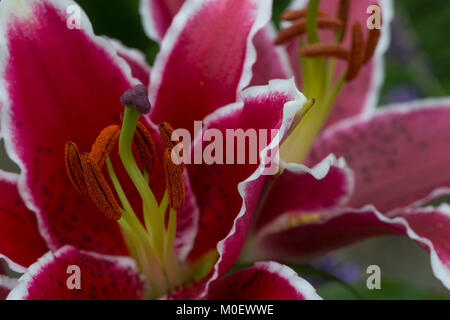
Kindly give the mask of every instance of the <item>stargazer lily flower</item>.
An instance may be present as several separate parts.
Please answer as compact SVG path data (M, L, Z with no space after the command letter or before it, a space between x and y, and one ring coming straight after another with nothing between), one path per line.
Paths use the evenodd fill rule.
M251 69L256 57L252 41L255 35L270 19L272 2L268 0L189 0L182 7L162 40L160 52L151 71L140 55L115 42L94 35L89 20L82 11L79 28L67 28L66 9L76 3L68 0L5 0L0 3L0 83L1 133L9 155L20 167L20 174L0 172L0 257L6 261L10 269L23 274L18 280L0 276L0 294L11 299L111 299L176 298L319 299L314 289L291 269L275 262L261 262L223 278L237 259L246 238L266 176L262 174L269 151L277 149L280 141L287 137L290 128L307 110L305 97L296 89L293 80L275 80L266 85L243 90L251 80ZM224 132L228 129L278 129L278 135L269 140L256 164L232 165L181 165L172 161L170 139L173 127L191 129L194 121L204 119L204 127ZM82 277L79 284L70 274L78 271ZM145 86L138 83L149 84L150 102ZM153 23L164 23L164 13L160 18Z

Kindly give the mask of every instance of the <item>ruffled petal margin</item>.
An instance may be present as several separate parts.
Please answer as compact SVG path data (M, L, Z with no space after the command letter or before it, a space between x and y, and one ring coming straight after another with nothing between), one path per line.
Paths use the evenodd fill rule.
M50 252L46 254L30 267L24 275L18 280L18 284L8 295L7 299L12 300L128 300L142 299L145 294L145 285L137 271L134 261L130 258L103 255L94 253L80 251L70 246L65 246L54 253ZM78 288L76 278L79 274L80 285Z
M346 204L353 192L353 173L347 166L343 159L337 159L334 155L330 155L311 169L303 165L292 163L286 164L282 173L278 176L274 177L274 180L265 196L261 211L258 214L254 230L256 232L266 232L260 229L275 229L290 227L298 221L304 219L319 218L320 216Z
M159 42L162 40L168 29L171 23L173 18L179 10L185 1L186 0L140 0L140 11L141 17L146 34L152 39Z
M13 173L8 173L0 170L0 258L5 259L11 269L17 272L22 272L39 257L48 251L47 245L40 235L38 231L37 221L34 213L27 209L19 195L17 187L18 175Z
M237 272L212 284L208 293L208 299L219 300L321 300L311 285L305 280L299 277L295 271L284 265L274 262L257 262L254 266L240 270Z
M17 279L10 278L6 276L2 275L0 275L0 300L5 300L8 295L13 288L17 285Z
M450 237L448 233L450 226L450 205L444 204L438 207L416 208L404 209L394 218L389 218L379 212L372 206L367 206L361 209L343 209L332 217L316 222L307 224L278 233L267 235L257 245L262 256L272 259L279 257L294 257L298 259L310 259L367 238L384 235L402 235L408 237L429 252L433 271L435 275L446 287L450 289Z

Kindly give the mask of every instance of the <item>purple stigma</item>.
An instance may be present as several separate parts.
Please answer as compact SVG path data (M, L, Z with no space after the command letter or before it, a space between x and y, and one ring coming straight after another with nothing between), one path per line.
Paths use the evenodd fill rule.
M122 105L127 106L133 107L142 114L146 114L150 111L151 107L148 97L148 91L146 86L140 84L135 86L135 87L124 92L120 99Z

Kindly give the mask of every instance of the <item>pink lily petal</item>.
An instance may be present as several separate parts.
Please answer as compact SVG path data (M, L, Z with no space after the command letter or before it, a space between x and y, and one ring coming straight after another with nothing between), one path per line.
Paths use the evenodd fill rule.
M311 170L303 165L292 163L287 164L282 174L278 176L270 187L270 190L265 197L264 205L258 215L255 227L257 231L270 223L270 228L279 227L288 223L289 217L289 213L294 212L317 213L321 213L329 211L345 204L349 199L353 190L353 176L351 170L348 169L342 158L338 160L332 155L325 159Z
M229 276L214 283L210 288L208 295L208 299L221 300L321 300L320 296L318 296L314 288L305 280L299 277L295 271L288 267L275 262L258 262L252 267L243 269Z
M247 86L251 79L251 68L256 59L256 54L252 41L254 35L270 20L271 6L271 1L243 0L191 0L182 7L168 31L162 42L160 51L156 59L152 74L150 89L150 94L152 105L151 118L156 123L167 121L175 128L182 128L191 129L195 120L201 120L207 115L218 108L235 101L240 91Z
M8 295L13 288L17 285L17 279L13 279L3 275L0 275L0 300L5 300Z
M160 42L163 38L171 24L173 18L177 13L182 6L185 1L183 0L140 0L140 11L141 17L143 22L144 30L149 37L154 40Z
M129 48L124 45L119 41L114 39L107 38L107 39L115 49L118 55L122 58L127 62L131 69L132 76L140 81L144 85L148 87L149 86L151 69L148 65L146 61L145 55L137 49Z
M123 108L120 104L120 97L123 92L137 83L131 78L130 69L122 59L117 58L114 49L103 39L94 36L91 26L86 16L82 14L81 29L69 29L66 25L66 7L76 4L72 1L49 1L23 0L1 2L0 39L0 72L2 76L0 84L2 107L2 132L9 156L21 167L21 175L18 182L19 191L27 206L37 214L40 231L52 251L66 244L73 244L80 248L96 250L101 252L125 254L125 248L116 223L107 220L88 200L77 194L65 174L64 149L65 143L70 140L76 141L81 151L88 151L100 130L113 123L118 123Z
M274 80L264 87L253 87L245 90L242 94L243 103L235 103L218 110L205 120L204 131L208 128L214 128L219 130L225 135L226 129L242 128L244 131L250 128L255 130L264 129L279 129L278 134L274 138L268 137L269 146L264 150L259 149L263 161L256 164L234 164L192 165L188 166L192 186L195 193L200 210L200 220L199 229L194 247L190 255L190 259L196 259L217 246L219 258L211 277L211 281L216 279L230 268L238 257L248 231L261 189L267 176L262 175L268 163L264 152L270 150L274 154L277 149L279 142L286 134L296 113L301 110L305 100L304 96L299 93L295 87L293 79L289 80ZM269 112L272 116L266 117ZM196 142L198 146L199 136Z
M143 298L145 293L145 286L136 269L134 261L130 258L104 255L80 251L70 246L65 246L54 253L48 252L29 268L25 274L19 279L18 284L10 293L7 299L12 300L116 300L134 300ZM69 269L70 265L78 267L81 280L81 289L69 288L68 284L75 285L74 280L69 278L77 273L73 269Z
M296 83L298 88L302 88L303 81L302 80L302 76L301 65L299 57L299 39L293 39L293 40L289 42L283 46L285 49L288 55L293 74L296 80Z
M257 59L253 69L253 78L249 86L262 85L267 84L269 80L276 79L286 79L290 77L292 73L289 63L289 59L284 48L274 46L274 41L276 33L273 25L269 23L267 27L259 31L256 35L253 42L257 53ZM148 36L152 39L160 42L163 38L174 17L178 12L185 0L171 0L167 1L157 0L141 0L140 10L144 28Z
M273 79L286 79L292 77L292 69L290 66L289 58L284 47L278 46L274 46L274 41L276 36L276 32L274 27L270 22L266 27L260 30L256 35L253 41L257 54L257 59L252 69L253 77L250 86L260 85L264 85Z
M327 125L331 125L343 119L361 114L366 115L371 114L376 108L377 101L382 84L384 80L384 55L387 50L390 40L390 26L393 16L393 5L391 0L351 0L351 7L346 34L343 44L349 49L350 44L351 24L357 20L364 26L369 16L366 12L368 7L371 5L377 4L381 7L383 15L383 23L381 36L375 53L373 57L361 70L357 78L351 82L344 85L339 95L329 118ZM288 45L289 54L291 58L291 64L294 70L300 68L299 63L298 45L295 43ZM336 16L338 3L338 0L322 1L320 9L332 16ZM333 34L327 30L321 33L321 41L333 41ZM346 69L346 62L338 61L336 71L340 74ZM299 8L304 7L307 1L296 1L290 6L293 8ZM301 84L301 79L298 78L296 83ZM367 33L367 28L363 27L365 35Z
M450 288L450 239L448 232L450 225L450 207L446 203L436 208L427 208L405 209L396 217L391 219L381 214L372 206L368 206L361 209L344 209L339 213L332 217L316 223L307 224L279 233L268 235L260 242L260 252L272 258L290 255L298 258L309 259L366 238L383 235L392 234L404 235L413 240L429 252L433 271L438 279L448 288Z
M356 119L328 128L316 142L310 157L310 164L315 162L331 152L344 158L355 173L355 192L351 202L352 206L357 207L367 204L373 204L380 210L385 212L399 207L422 204L444 194L449 194L450 188L450 173L447 169L450 158L448 143L450 136L450 99L431 99L412 103L402 104L383 109L368 119Z
M0 258L5 259L11 269L17 272L24 272L29 265L48 250L46 245L39 233L36 218L34 213L27 209L19 195L17 187L17 181L19 176L17 174L9 173L0 170Z

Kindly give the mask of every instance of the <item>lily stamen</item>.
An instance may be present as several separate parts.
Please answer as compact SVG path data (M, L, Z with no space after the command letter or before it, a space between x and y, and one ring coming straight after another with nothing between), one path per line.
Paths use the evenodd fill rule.
M352 27L352 41L349 61L347 73L346 80L349 81L353 80L358 74L364 60L365 50L365 45L363 33L361 24L359 22L355 22Z
M122 215L119 205L112 191L100 169L96 164L96 159L93 159L89 154L82 154L81 161L85 179L90 198L101 212L103 212L108 219L119 220Z
M81 161L81 157L76 144L69 141L65 147L65 159L67 175L75 188L80 194L87 195L88 191L84 177L83 169Z
M280 18L280 20L289 21L291 21L306 17L307 9L305 8L301 9L295 10L288 10L283 13ZM318 16L321 17L329 17L327 14L322 11L319 10L318 12Z
M381 30L377 29L371 29L368 34L368 38L366 42L365 54L363 62L364 63L371 59L376 49L379 40L381 36Z
M167 149L167 148L171 148L175 146L174 140L173 142L172 139L172 135L174 130L170 124L166 122L163 122L159 124L158 128L162 142L163 146Z
M165 122L161 122L158 127L162 143L165 149L171 149L176 147L178 143L177 141L178 137L174 135L174 131L172 127L169 123ZM183 149L181 147L180 153L180 157L183 157L184 153ZM184 162L180 161L181 170L185 169L184 168Z
M289 136L283 143L281 147L281 156L286 161L300 162L304 161L310 150L314 140L328 120L329 115L344 84L351 81L357 77L364 64L368 62L374 53L380 37L381 31L376 29L369 30L367 40L365 42L362 24L357 21L349 21L351 0L340 0L335 17L323 16L319 10L320 0L310 0L306 8L299 10L289 10L282 15L284 20L293 21L292 25L281 30L275 40L275 44L285 43L297 36L301 37L299 43L299 56L302 69L302 80L303 86L302 90L307 98L315 98L316 106L298 123ZM319 30L330 29L335 30L335 42L321 42ZM351 48L345 48L342 43L348 23L352 23ZM347 69L337 75L337 60L343 60L347 62ZM299 146L298 141L303 141Z
M349 59L349 51L344 47L340 45L333 43L316 43L309 45L305 46L300 49L300 55L307 57L326 57L328 58L333 57L338 59L347 60Z
M138 122L136 128L135 134L133 139L133 143L136 149L142 164L144 170L148 173L152 171L155 159L156 149L155 143L152 138L150 134L144 125L140 122Z
M306 33L307 29L307 18L301 18L297 20L290 26L281 30L280 31L275 41L275 44L281 44L286 42L292 39L297 36L300 36ZM343 23L339 19L330 17L320 17L320 15L317 19L317 25L319 29L326 29L337 30L343 27Z
M92 147L90 154L92 159L95 159L95 162L99 168L103 167L107 157L108 157L116 143L119 137L120 133L120 129L118 125L111 125L102 130Z
M172 158L172 149L166 149L164 156L164 163L166 178L166 183L167 187L169 204L172 209L179 210L183 206L185 198L185 189L183 175L182 167L179 165L173 163Z

